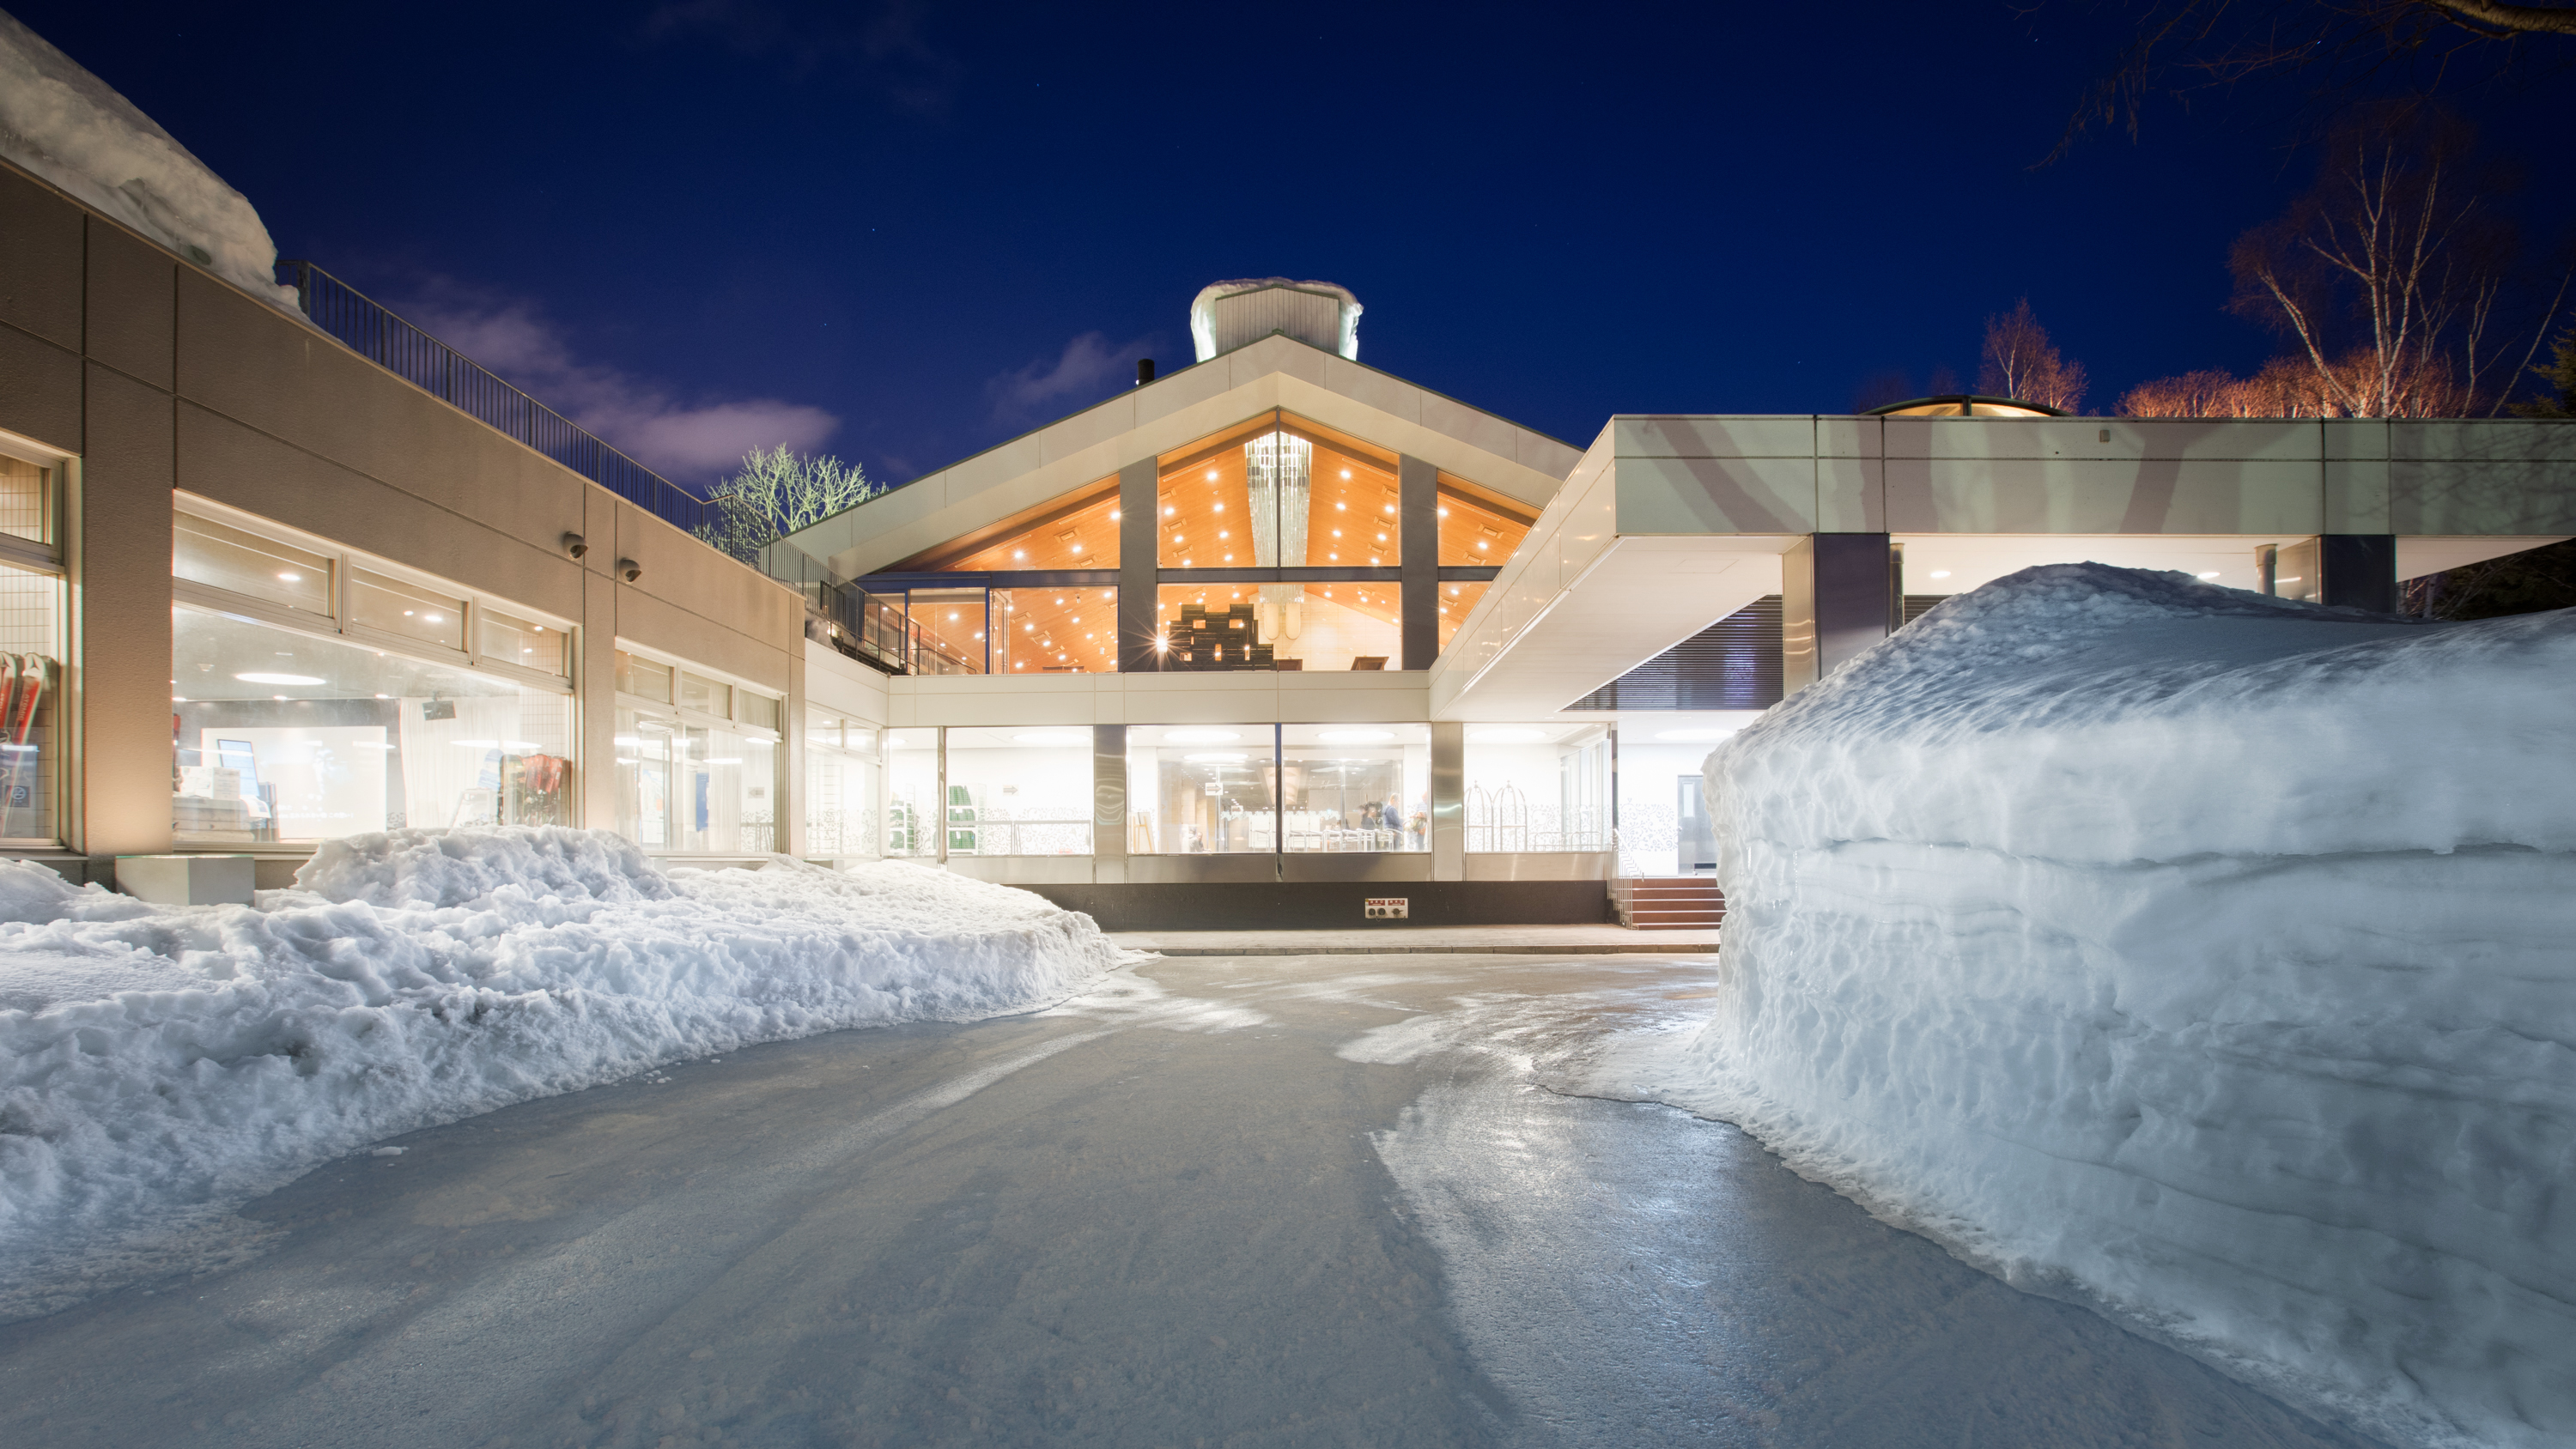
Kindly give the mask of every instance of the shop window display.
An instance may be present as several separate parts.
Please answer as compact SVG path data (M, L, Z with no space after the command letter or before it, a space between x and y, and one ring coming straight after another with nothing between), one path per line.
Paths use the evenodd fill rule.
M1277 849L1276 725L1130 726L1127 732L1128 798L1128 849L1131 854L1194 854L1271 853Z
M805 805L807 855L819 859L868 858L881 853L878 833L879 733L873 726L813 711L807 725Z
M1089 730L1077 728L950 728L945 731L946 773L944 821L948 855L1078 855L1092 851L1092 740Z
M1465 848L1472 853L1598 851L1610 849L1609 803L1611 749L1608 726L1596 724L1466 725L1464 755Z
M1282 783L1286 798L1283 850L1292 853L1409 852L1428 850L1430 805L1429 728L1426 724L1334 725L1292 724L1282 726Z

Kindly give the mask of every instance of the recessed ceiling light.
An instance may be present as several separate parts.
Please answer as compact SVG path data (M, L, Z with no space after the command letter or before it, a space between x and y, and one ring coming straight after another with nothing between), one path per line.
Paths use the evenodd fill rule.
M1163 743L1182 745L1215 744L1231 743L1240 739L1240 733L1230 730L1198 728L1185 728L1166 731Z
M2220 571L2206 571L2198 574L2197 577L2203 580L2213 580L2220 577Z
M1545 741L1548 732L1539 729L1506 727L1481 730L1470 733L1467 737L1471 742L1498 743L1529 743Z
M1330 730L1319 733L1318 739L1327 743L1371 743L1387 741L1394 737L1391 732L1380 730Z
M318 677L295 674L260 672L243 672L233 676L239 681L257 684L297 686L310 686L322 684L324 680Z
M1658 732L1655 737L1659 741L1684 743L1709 742L1727 738L1737 731L1734 727L1722 728L1703 728L1670 730Z
M1089 743L1088 738L1079 732L1063 730L1018 733L1012 737L1014 743L1032 746L1074 746Z
M1201 764L1230 764L1243 762L1248 758L1244 753L1208 752L1184 755L1184 763Z
M1935 579L1944 579L1951 576L1951 571L1947 570L1934 570L1929 572L1928 577Z

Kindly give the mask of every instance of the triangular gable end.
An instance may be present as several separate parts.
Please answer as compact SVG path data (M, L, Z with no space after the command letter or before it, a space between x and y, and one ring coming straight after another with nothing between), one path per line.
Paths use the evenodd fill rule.
M1124 466L1157 457L1267 410L1285 409L1383 448L1429 461L1443 471L1539 509L1552 497L1581 457L1580 449L1419 386L1285 336L1271 336L1159 379L913 481L789 536L786 541L844 578L855 578L978 536L992 537L1008 521L1039 514L1097 486Z

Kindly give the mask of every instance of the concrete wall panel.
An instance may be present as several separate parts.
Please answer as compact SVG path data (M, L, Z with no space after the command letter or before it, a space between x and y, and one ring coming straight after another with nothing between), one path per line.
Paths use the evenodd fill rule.
M2387 423L2390 458L2413 461L2512 461L2555 464L2561 469L2576 469L2576 428L2563 421L2508 419L2466 421L2438 420L2395 420Z
M176 276L180 264L171 254L103 222L87 227L86 252L84 346L88 357L166 392L175 388L174 343Z
M15 328L0 325L0 428L43 442L68 454L82 451L82 362L76 353Z
M0 264L0 323L75 352L82 346L82 323L85 213L46 184L5 165L0 165Z
M2389 531L2400 535L2485 534L2576 534L2576 466L2547 460L2421 461L2400 459L2389 462ZM2557 424L2571 435L2576 435L2576 426Z
M2322 531L2323 506L2318 464L2311 462L2181 463L2175 460L2112 461L1938 460L1913 464L1889 459L1889 529L1894 532L2204 534L2290 534Z
M170 574L174 427L171 396L94 364L88 370L90 425L75 521L81 526L73 565L73 618L81 718L79 797L82 815L72 832L74 847L92 854L158 854L170 849Z
M1622 460L1633 457L1672 458L1807 458L1815 454L1817 420L1811 415L1775 416L1647 416L1621 416L1613 420L1615 451Z

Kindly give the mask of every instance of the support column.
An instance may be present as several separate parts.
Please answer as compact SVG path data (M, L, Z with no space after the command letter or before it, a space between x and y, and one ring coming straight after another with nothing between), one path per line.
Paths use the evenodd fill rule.
M1464 835L1463 722L1432 722L1430 728L1430 837L1432 880L1463 880Z
M1815 533L1783 555L1783 690L1787 694L1811 684L1894 632L1901 622L1902 600L1898 556L1889 535L1882 533Z
M2325 534L2319 540L2319 564L2322 577L2321 599L2328 605L2359 608L2381 613L2395 613L2399 604L2394 534Z
M1123 466L1119 472L1119 579L1116 610L1118 668L1123 672L1149 672L1160 667L1154 641L1157 631L1158 461L1149 458Z
M1093 726L1093 880L1095 884L1124 884L1127 879L1128 840L1127 827L1127 772L1124 724L1097 724Z
M64 534L71 614L70 693L77 702L76 722L58 705L55 717L78 730L67 793L77 805L61 822L70 848L94 857L167 853L172 841L168 778L172 745L169 678L173 644L170 581L175 420L172 396L93 363L86 368L85 453L67 488Z
M1432 667L1438 651L1438 566L1437 469L1431 462L1409 456L1399 457L1399 560L1402 575L1399 587L1402 670L1426 670Z

